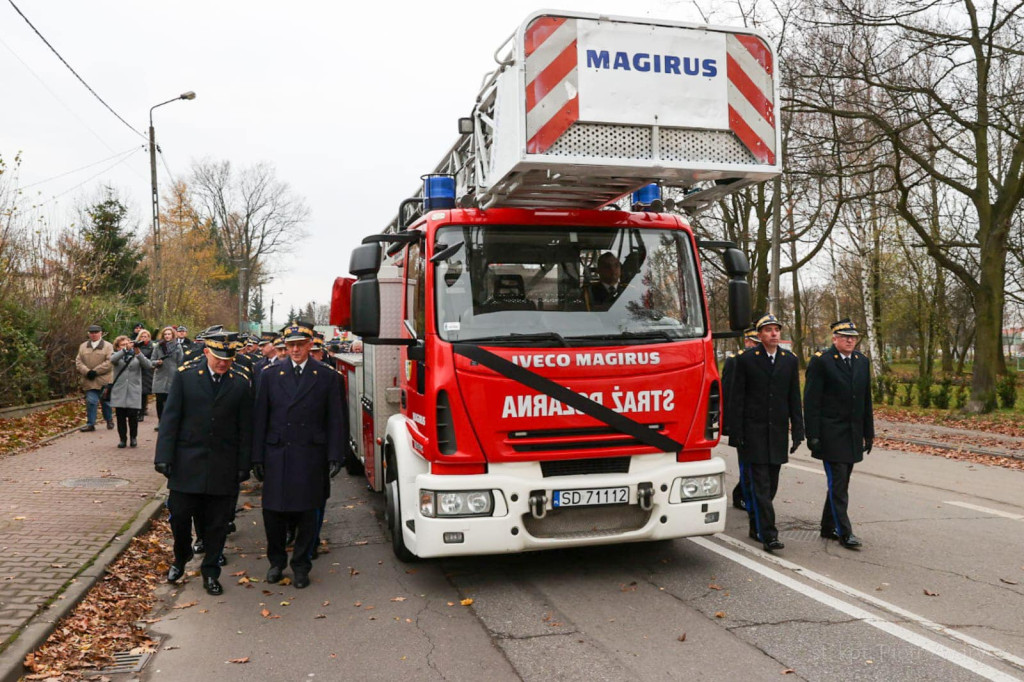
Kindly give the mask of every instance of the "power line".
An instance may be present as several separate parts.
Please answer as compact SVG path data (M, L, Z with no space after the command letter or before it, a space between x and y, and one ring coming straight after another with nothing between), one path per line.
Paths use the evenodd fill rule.
M36 208L41 207L53 202L59 198L81 187L92 180L106 173L127 161L144 147L133 148L130 153L124 156L111 165L92 175L81 182L57 194L53 195L47 200L39 204Z
M30 21L12 0L8 0L11 5L15 10L46 45L71 72L89 91L100 103L104 105L113 115L133 132L146 139L146 135L135 129L98 95L56 50Z
M106 162L132 153L146 147L134 147L112 156L60 174L26 185L20 187L19 189L23 190L52 181Z

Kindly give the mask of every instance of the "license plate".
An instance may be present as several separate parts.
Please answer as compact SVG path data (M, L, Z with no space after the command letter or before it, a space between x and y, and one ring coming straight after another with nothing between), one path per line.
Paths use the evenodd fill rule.
M553 508L621 504L629 504L629 487L622 487L583 489L553 491Z

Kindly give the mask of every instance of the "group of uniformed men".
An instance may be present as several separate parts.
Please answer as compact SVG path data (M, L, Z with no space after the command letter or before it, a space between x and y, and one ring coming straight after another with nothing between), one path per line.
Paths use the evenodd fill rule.
M205 553L201 568L204 588L211 596L224 593L219 578L225 540L232 527L240 483L250 478L250 470L263 485L262 505L269 564L267 582L280 583L288 563L288 535L293 535L292 582L298 589L308 586L331 479L341 470L348 438L346 401L341 375L324 361L324 343L310 322L292 321L278 335L266 334L259 338L226 331L219 326L206 329L188 349L186 359L172 383L159 427L155 459L155 470L168 477L170 522L174 539L174 560L166 579L176 583L199 546L191 544L193 524Z
M854 533L848 514L848 486L854 465L872 450L874 435L869 358L855 350L860 335L854 323L846 318L831 324L833 346L815 353L808 363L801 410L798 358L791 352L779 347L782 325L773 314L765 314L744 335L745 350L727 359L721 375L725 401L723 433L738 453L740 480L732 494L734 506L748 511L750 537L761 542L765 550L771 552L785 548L778 535L773 504L778 486L780 468L805 438L813 457L822 460L827 480L827 493L821 517L820 533L823 538L838 540L844 548L859 549L863 543Z

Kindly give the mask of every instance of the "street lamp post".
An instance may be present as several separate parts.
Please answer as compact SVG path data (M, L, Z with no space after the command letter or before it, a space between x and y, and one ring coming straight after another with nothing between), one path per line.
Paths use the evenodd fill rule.
M149 116L149 146L151 170L152 212L154 248L154 270L156 290L160 290L161 263L160 250L161 246L160 239L157 175L156 164L156 153L155 132L153 124L153 110L168 103L180 100L191 100L195 98L195 92L189 91L174 98L150 107Z

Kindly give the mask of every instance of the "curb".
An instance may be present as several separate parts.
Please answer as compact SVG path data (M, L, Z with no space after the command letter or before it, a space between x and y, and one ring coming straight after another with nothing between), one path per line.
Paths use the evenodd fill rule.
M1024 453L1018 454L1008 451L997 451L974 447L966 447L962 445L955 445L931 441L898 436L890 436L884 435L880 437L887 440L896 441L922 446L931 447L944 450L1012 459L1024 459ZM880 436L876 435L876 439Z
M53 602L50 608L38 611L18 632L17 637L0 655L0 682L16 682L28 673L23 664L25 657L40 647L52 633L61 619L68 615L82 600L93 586L105 575L106 569L128 546L133 538L144 530L163 509L168 490L163 486L136 514L129 527L124 533L117 535L77 574L66 584L62 594L64 598Z

